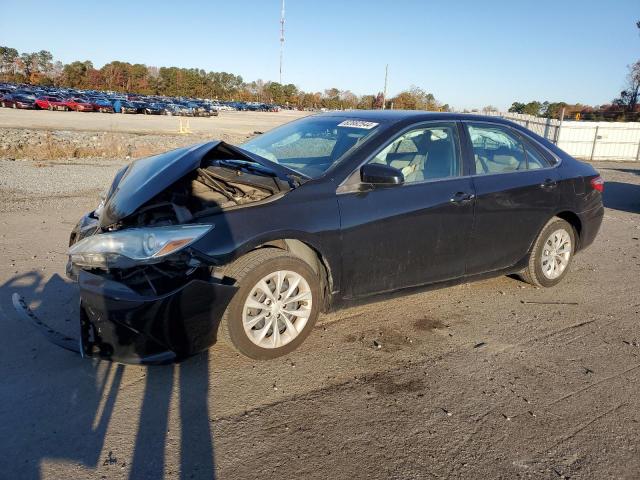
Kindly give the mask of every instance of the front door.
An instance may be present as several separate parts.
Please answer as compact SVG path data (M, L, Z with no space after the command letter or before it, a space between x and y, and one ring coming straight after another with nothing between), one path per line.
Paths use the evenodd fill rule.
M457 123L424 123L401 134L375 155L369 162L387 165L398 169L403 173L405 181L403 185L379 186L361 183L353 188L339 190L338 198L341 220L343 275L342 282L346 298L393 290L464 276L468 238L472 227L474 196L472 178L462 176L463 169Z

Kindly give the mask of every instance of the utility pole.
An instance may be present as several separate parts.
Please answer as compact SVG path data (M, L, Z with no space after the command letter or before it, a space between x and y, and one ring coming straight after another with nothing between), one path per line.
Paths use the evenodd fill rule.
M383 95L382 109L383 111L386 107L387 88L388 82L388 63L385 68L385 77Z
M280 31L280 56L279 79L279 83L282 84L283 57L284 46L285 36L284 38L285 15L285 0L282 0L281 8Z

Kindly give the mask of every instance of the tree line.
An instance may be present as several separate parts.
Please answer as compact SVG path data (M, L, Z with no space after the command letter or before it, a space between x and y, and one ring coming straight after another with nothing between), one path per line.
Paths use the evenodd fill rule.
M355 109L371 109L382 108L383 102L387 108L449 111L449 106L436 100L433 94L414 86L389 99L385 99L381 91L376 94L358 95L349 90L330 88L320 92L305 92L295 85L261 80L246 82L241 76L226 72L207 71L195 68L158 67L137 63L113 61L97 69L90 60L72 62L67 64L55 60L52 54L45 50L29 53L21 53L15 48L0 46L0 81L91 90L103 90L151 95L217 99L224 101L248 101L272 103L300 108Z

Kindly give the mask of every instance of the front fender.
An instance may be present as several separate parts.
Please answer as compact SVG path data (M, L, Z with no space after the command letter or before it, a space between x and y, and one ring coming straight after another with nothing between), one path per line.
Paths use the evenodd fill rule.
M338 292L341 267L340 229L338 207L335 195L319 195L312 189L305 193L306 185L298 190L294 190L275 202L232 210L222 212L202 220L215 225L214 229L191 246L192 251L212 265L225 265L252 250L266 243L288 239L300 241L319 254L330 271L333 281L332 290Z

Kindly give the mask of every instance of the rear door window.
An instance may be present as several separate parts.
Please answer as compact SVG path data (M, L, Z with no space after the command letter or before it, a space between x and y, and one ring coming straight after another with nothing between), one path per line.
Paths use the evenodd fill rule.
M480 124L468 124L467 128L471 139L476 169L476 174L490 174L512 172L526 169L526 157L523 144L520 139L504 129L495 126Z
M479 124L466 124L471 140L475 164L476 174L480 175L512 172L545 168L549 166L548 162L540 152L514 132L507 128L495 125Z

